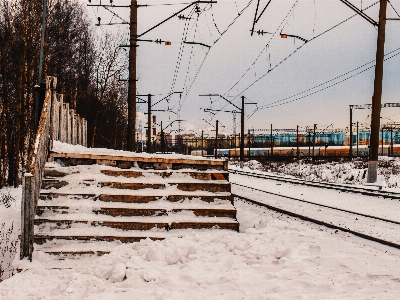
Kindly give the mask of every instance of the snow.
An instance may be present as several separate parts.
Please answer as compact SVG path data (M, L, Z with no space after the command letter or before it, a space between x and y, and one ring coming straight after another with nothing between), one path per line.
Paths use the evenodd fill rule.
M245 163L244 169L240 169L237 162L232 162L229 167L231 170L241 170L257 172L258 171L266 171L267 174L274 174L287 175L290 177L303 179L309 181L322 181L342 184L365 185L367 180L367 162L360 160L354 159L350 162L345 160L340 162L335 162L319 164L317 161L315 164L307 163L304 159L297 162L288 163L280 162L272 162L263 167L257 160L251 160ZM400 159L391 157L379 157L377 185L380 185L393 191L400 191Z
M254 207L239 201L237 205L241 227L241 232L218 230L185 231L181 237L171 237L161 241L144 240L138 243L117 245L108 255L58 261L53 257L43 254L39 257L33 257L35 266L16 275L0 284L0 299L94 299L99 300L122 299L374 299L397 299L400 288L400 270L399 251L340 232L336 233L332 230ZM57 262L60 269L53 269Z
M51 151L58 153L76 153L80 154L103 155L117 156L132 157L159 158L163 158L167 156L169 159L204 160L209 160L208 158L196 156L178 154L172 153L174 154L160 154L138 153L120 150L116 150L104 148L89 148L79 145L73 145L65 143L58 141L53 141L53 145Z
M0 190L0 263L0 281L9 278L13 273L12 262L19 246L18 241L18 237L21 219L20 212L20 201L22 194L21 188L4 188ZM9 201L5 201L6 197Z
M144 239L137 243L105 242L92 242L84 243L88 250L105 249L111 252L102 256L90 255L80 257L56 256L35 250L32 263L26 260L20 261L18 251L9 255L8 261L15 255L14 267L19 267L23 271L0 283L0 300L29 299L87 299L91 300L128 299L333 299L397 299L400 292L400 251L347 233L330 229L236 200L240 232L216 229L204 230L176 230L152 229L150 235L166 238L161 240ZM230 180L245 184L252 184L254 188L271 190L278 193L350 210L354 210L398 221L400 202L391 200L302 186L297 184L275 182L238 175L230 175ZM329 222L336 222L368 231L374 231L387 237L398 235L399 229L394 224L392 231L386 230L381 222L375 223L369 220L345 220L345 216L334 215L330 212L323 211L323 218ZM104 227L98 228L90 227L86 224L74 224L62 234L74 234L85 228L84 233L115 236L143 236L149 232L133 232ZM76 182L71 184L77 192L99 194L97 183L106 179L98 171L102 168L94 167L86 174L83 167L75 167L71 172L79 171L80 179L95 179L87 187ZM12 207L6 208L0 204L1 223L12 224L19 228L21 189L11 189L10 192L16 200ZM255 197L260 201L272 201L283 206L285 202L255 191L233 187L236 192ZM74 250L74 244L67 240L55 242L51 250L64 249ZM150 204L155 208L164 205L165 194L160 193L160 199ZM99 205L82 198L80 205L92 209ZM139 180L160 180L159 175L147 174ZM304 203L295 207L291 207L315 215ZM168 208L179 207L184 204L199 205L191 201L170 204ZM332 169L320 165L321 174L331 174ZM61 196L54 199L53 204L66 204ZM14 229L10 241L16 241L18 232ZM168 187L169 192L179 193L174 187ZM127 192L111 189L113 194ZM52 246L48 243L36 249ZM49 190L60 194L61 189ZM256 163L252 162L253 168L259 168ZM220 206L224 206L227 201L221 201ZM339 178L336 174L332 173L332 178ZM112 207L112 203L101 204ZM130 178L134 182L140 179ZM211 204L204 203L204 208Z

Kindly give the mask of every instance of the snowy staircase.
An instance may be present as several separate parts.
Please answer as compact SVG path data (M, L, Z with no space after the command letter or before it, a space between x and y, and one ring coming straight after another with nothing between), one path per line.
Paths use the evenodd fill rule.
M111 155L64 153L60 151L51 153L50 157L52 162L47 163L35 220L35 251L42 251L52 254L105 254L118 244L136 242L146 238L155 240L173 236L183 236L190 229L220 229L239 230L228 175L226 162L218 160L190 159L186 156L169 158L165 155L119 156Z

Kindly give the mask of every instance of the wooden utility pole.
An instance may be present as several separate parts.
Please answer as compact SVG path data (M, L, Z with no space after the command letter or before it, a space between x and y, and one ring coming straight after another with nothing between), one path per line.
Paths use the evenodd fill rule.
M152 135L151 129L152 131L152 124L151 117L152 119L151 108L151 94L148 94L148 127L147 146L147 153L152 153L152 143L151 139Z
M130 42L129 49L130 47L129 58L129 67L128 90L128 124L127 143L128 151L136 151L136 67L137 45L137 0L131 0L130 12ZM148 129L150 134L151 127L149 127Z
M352 105L348 106L350 107L350 119L349 136L349 145L350 147L349 156L351 160L353 156L353 150L352 133L353 129L352 125L353 127L352 112Z
M241 104L241 124L240 143L240 168L243 168L244 160L244 115L245 97L243 96L241 96L242 103Z
M356 148L357 146L356 150L357 148L356 154L358 158L359 154L359 123L357 120L356 129L357 127L357 131L356 140L357 138L356 143Z
M370 145L371 149L368 165L368 177L367 179L368 183L373 183L377 181L377 171L378 161L379 141L380 116L381 108L382 83L383 75L384 51L385 36L386 18L387 0L380 0L379 20L378 27L377 49L376 54L376 60L374 84L374 91L372 99L371 129Z
M273 134L273 130L272 123L270 127L271 132L270 136L271 146L270 144L271 148L271 156L273 156L273 145L274 147L273 143L274 145Z
M296 156L298 160L299 158L299 125L297 125L296 136L296 149L297 147Z
M218 149L218 120L216 120L216 128L215 126L216 130L215 145L215 159L217 159L218 155L217 151Z

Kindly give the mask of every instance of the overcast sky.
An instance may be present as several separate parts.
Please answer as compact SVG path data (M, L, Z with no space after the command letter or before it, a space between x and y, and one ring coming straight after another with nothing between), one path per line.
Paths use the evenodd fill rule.
M221 129L228 134L232 133L233 122L232 113L221 112L215 115L204 112L204 108L231 110L236 109L220 97L199 97L203 94L221 94L240 107L240 96L246 96L246 102L256 102L258 105L247 105L245 109L246 115L245 130L268 128L272 122L274 128L295 128L297 124L302 127L317 125L321 129L333 124L334 128L343 128L349 125L349 104L370 104L373 91L374 65L376 48L377 28L355 13L339 0L272 0L255 26L255 30L262 30L273 34L250 35L258 0L218 0L216 4L200 4L201 13L196 13L193 6L181 13L191 20L181 20L176 17L141 37L145 39L159 39L171 41L171 46L139 41L137 60L138 83L137 94L155 94L154 102L171 92L183 92L181 100L178 94L171 96L170 102L162 101L154 109L170 109L176 113L156 112L157 120L167 122L178 118L186 120L181 127L197 131L212 129L203 119L213 124L217 119L226 127ZM138 8L138 33L140 34L186 6L188 4L160 5L185 2L174 0L150 0L137 2L154 6ZM399 102L400 76L400 55L396 55L385 62L382 103ZM400 54L400 25L400 21L387 21L385 53ZM378 1L362 0L350 0L354 5L364 10L373 19L378 20L379 3L367 8ZM103 8L88 7L90 17L102 16L102 22L118 21L114 16ZM400 121L400 108L382 108L382 122ZM129 26L96 26L95 31L100 34L106 30L123 33L129 38ZM369 110L354 111L353 121L370 126ZM113 11L128 21L130 8L114 8ZM301 37L309 42L294 38L280 39L280 32ZM392 0L391 4L400 14L400 0ZM388 4L388 17L398 17L393 8ZM202 43L209 46L182 44L183 39L190 42ZM114 4L129 4L130 0L114 0ZM138 104L138 112L147 109L146 104ZM267 4L268 0L261 0L259 12ZM240 115L237 113L237 132L240 131ZM249 115L256 107L260 108L248 119ZM108 5L108 0L101 0ZM92 4L100 1L92 0ZM352 76L361 71L360 75Z

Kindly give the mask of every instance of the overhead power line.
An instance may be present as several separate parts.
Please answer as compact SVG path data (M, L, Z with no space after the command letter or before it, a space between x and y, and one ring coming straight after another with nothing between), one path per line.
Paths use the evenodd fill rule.
M303 96L288 100L289 99L308 92L324 85L337 79L347 75L368 65L376 61L372 61L357 68L347 72L332 79L318 85L296 94L285 98L257 108L260 109L264 109L278 106L286 104L300 100L307 97L323 91L327 89L354 77L372 68L376 65L372 65L364 69L341 80L324 87L318 90ZM400 48L398 48L386 54L385 56L389 56L384 59L386 61L400 54ZM289 101L282 102L286 100Z
M275 65L274 67L269 69L267 72L260 76L235 96L235 99L249 89L255 84L281 65L287 60L291 57L297 52L305 45L309 45L311 41L313 41L318 38L334 29L348 21L358 15L359 14L355 14L351 16L342 21L326 30L317 35L308 41L308 43L305 43L301 45ZM365 10L366 10L370 8L379 3L379 1L378 1L365 8ZM234 86L238 84L236 82ZM233 87L228 91L229 92ZM240 77L243 78L244 76Z

